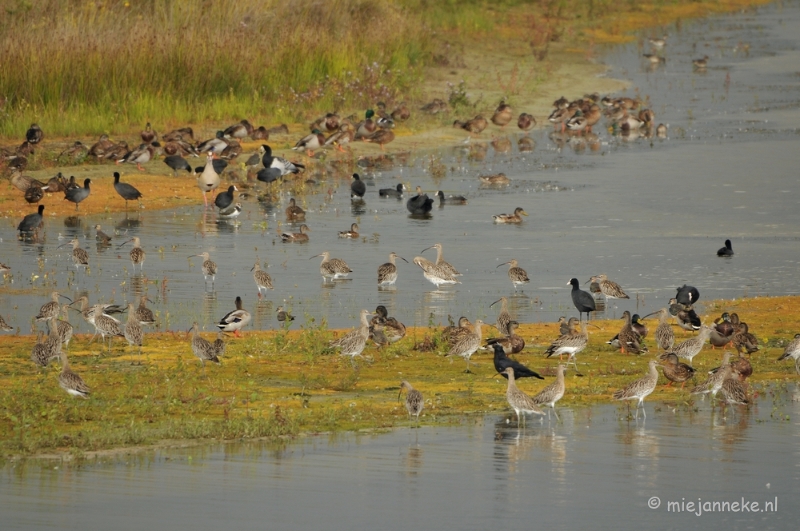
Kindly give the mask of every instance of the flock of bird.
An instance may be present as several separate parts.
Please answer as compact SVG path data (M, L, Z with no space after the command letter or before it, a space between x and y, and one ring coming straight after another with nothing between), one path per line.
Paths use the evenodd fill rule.
M654 337L662 354L650 361L647 375L613 394L618 400L638 400L636 414L658 382L658 366L670 383L685 383L697 373L690 364L709 339L713 347L735 346L739 356L734 360L726 353L719 368L690 391L695 394L722 394L727 404L748 404L746 388L741 382L753 372L745 355L758 350L757 341L737 315L725 313L711 326L702 324L693 307L699 298L698 289L683 285L666 307L652 314L660 318ZM596 310L596 296L611 299L629 299L623 288L602 274L589 278L590 292L582 290L578 278L570 279L572 301L580 316L562 320L560 334L545 351L546 357L567 355L567 363L558 365L555 381L531 398L517 387L518 379L544 377L508 356L522 352L526 342L516 332L520 324L509 315L506 296L499 299L500 309L495 326L502 336L484 340L481 319L472 323L464 317L441 332L448 349L446 357L461 356L466 362L466 372L470 372L470 357L481 349L493 349L496 373L507 379L507 400L523 425L526 414L544 415L542 407L550 407L558 419L555 404L565 395L565 372L570 363L578 371L576 356L588 346L589 315ZM162 146L149 123L141 134L143 143L135 150L122 153L122 147L103 137L85 153L90 156L135 164L140 168L162 151L166 156L164 162L176 172L184 169L195 175L207 207L207 194L219 188L226 161L241 155L241 138L268 139L269 134L285 134L285 126L272 130L252 127L245 119L195 146L191 128L179 129L161 136ZM65 315L78 302L83 319L95 329L110 350L114 337L122 337L141 354L145 327L156 323L144 297L123 309L111 304L89 305L86 297L61 306L62 295L53 291L50 301L43 305L35 320L48 324L47 338L41 331L30 357L39 367L59 358L62 366L58 384L71 395L88 398L90 390L81 377L70 368L66 353L73 331ZM548 119L558 129L574 135L588 135L603 115L608 116L614 129L627 133L645 128L664 136L664 125L655 126L653 113L635 99L589 96L570 102L561 97ZM391 112L367 110L364 120L358 123L331 113L312 124L312 133L299 140L294 148L309 155L326 145L340 149L358 139L384 145L394 139L394 121L408 119L407 107ZM361 356L370 340L380 347L397 342L406 335L406 327L381 305L373 313L362 309L358 327L329 343L352 361ZM204 368L207 360L218 364L226 349L224 333L231 332L238 337L252 319L237 295L234 308L217 322L219 333L214 343L202 338L196 321L191 329L191 349ZM11 181L32 204L40 201L44 192L64 191L64 199L79 205L91 194L89 178L81 188L72 177L68 183L60 173L46 184L13 171ZM255 178L268 184L305 169L303 164L275 156L265 143L246 165L252 169L262 165ZM423 277L437 287L461 283L462 274L444 259L441 242L422 250L436 249L436 261L418 255L411 261L422 270ZM625 354L648 354L644 341L648 333L642 317L624 311L621 331L608 342ZM408 198L405 205L412 216L429 216L436 197L443 204L467 204L463 196L447 196L440 190L431 198L417 186L416 194ZM286 220L299 225L298 231L280 234L283 242L309 242L306 213L292 197L286 210ZM345 278L354 271L343 260L324 251L309 258L321 258L319 270L324 282ZM221 217L236 217L241 211L241 204L235 202L236 186L232 184L213 199ZM377 267L377 285L393 286L398 280L397 259L408 261L392 251L387 262ZM36 235L43 224L43 204L36 212L25 217L17 227L22 237ZM403 380L408 413L418 419L425 403L420 392ZM508 277L515 291L531 281L515 258L497 266L508 265ZM273 287L272 279L257 259L251 271L260 297ZM89 266L89 256L76 238L58 247L70 246L76 271ZM143 199L141 193L114 173L114 189L126 202ZM142 270L146 255L138 236L119 245L134 244L129 256L134 270ZM206 251L192 256L202 257L201 273L213 289L218 266ZM489 121L502 128L513 120L512 108L503 101ZM367 186L356 172L350 185L351 201L363 201ZM497 224L520 223L527 214L522 207L512 213L492 216ZM800 375L800 333L779 359L792 358ZM676 345L670 315L685 330L698 332L697 336ZM487 125L480 116L454 125L478 135ZM486 186L507 186L510 180L503 174L480 177ZM42 140L43 131L33 123L23 146L33 146ZM379 197L403 198L406 185L398 184L395 188L379 189ZM193 169L183 157L206 153L206 165ZM528 132L536 123L533 117L524 113L518 117L518 128ZM337 234L341 238L359 238L359 225L355 223ZM722 257L734 256L730 240L716 253ZM289 324L294 318L279 306L278 320ZM108 245L112 239L96 226L97 240ZM115 315L125 311L129 314L124 325ZM3 331L12 329L0 318ZM21 170L25 165L15 164L12 169Z

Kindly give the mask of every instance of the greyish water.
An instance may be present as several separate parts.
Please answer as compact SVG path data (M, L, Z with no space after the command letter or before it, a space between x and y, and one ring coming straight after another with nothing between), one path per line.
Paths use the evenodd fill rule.
M79 226L64 226L59 219L48 220L46 244L16 243L13 219L1 225L2 259L13 267L14 288L36 287L41 296L4 294L1 301L4 316L25 331L55 285L75 297L86 291L90 299L121 303L147 289L163 329L187 329L195 319L210 329L241 294L258 330L275 327L274 308L285 301L302 324L307 318L339 328L355 326L360 309L383 304L406 325L426 325L465 315L471 319L495 315L489 305L502 295L510 296L511 311L521 322L546 321L574 312L566 283L573 276L583 281L604 271L633 297L606 311L612 318L626 309L648 312L657 309L685 282L699 287L702 299L798 293L800 219L797 159L800 89L797 2L705 22L662 29L670 35L666 63L652 70L641 54L650 48L630 46L611 49L603 59L612 67L608 75L633 81L630 94L647 98L659 122L670 124L668 139L622 138L601 130L597 152L575 139L564 143L547 129L532 132L537 147L531 152L520 152L513 134L511 153L501 153L487 143L435 152L447 169L444 179L434 180L429 170L431 153L418 153L388 169L363 172L368 183L365 210L355 215L346 181L328 203L323 192L306 197L311 242L303 245L280 244L277 227L289 197L278 204L247 203L239 226L215 222L213 213L203 222L202 206L155 212L145 210L133 219L120 214L85 217ZM410 261L435 242L443 243L445 258L463 272L462 284L435 290L415 265L400 261L397 287L379 291L375 272L393 250ZM410 219L403 202L378 198L377 189L396 186L398 179L432 193L438 189L467 196L470 204L434 210L431 220ZM94 224L120 230L117 242L138 234L149 256L144 268L148 281L131 273L126 248L94 251ZM354 271L347 280L323 284L318 268L320 259L308 259L325 250L347 261ZM75 276L68 247L57 251L59 233L66 238L79 237L90 250L92 274ZM265 302L257 303L250 269L258 256L267 262L276 287ZM514 258L528 271L532 282L516 295L501 264ZM207 250L220 265L214 288L201 286L200 259L186 257ZM513 181L506 190L480 189L478 175L504 171ZM521 226L494 225L491 215L511 211L519 205L530 214ZM339 240L336 234L357 220L366 241ZM733 240L734 260L718 259L715 253L727 237ZM706 72L692 71L691 59L708 54L710 63ZM155 283L168 278L166 289ZM485 159L475 158L485 148Z
M606 271L652 310L685 281L699 286L704 298L797 293L799 220L797 162L800 91L800 6L793 2L662 30L670 35L667 64L649 72L636 46L613 49L605 56L614 76L631 79L637 93L649 97L660 121L671 124L668 140L618 139L602 133L600 151L583 150L573 140L561 147L540 130L535 152L502 154L490 148L484 162L470 161L462 150L444 154L447 166L457 168L436 184L424 170L423 156L393 170L371 174L366 213L359 218L365 235L381 234L375 243L338 241L334 234L354 221L344 187L329 205L311 197L312 243L304 246L273 245L274 233L253 229L262 213L251 203L241 227L202 225L200 209L142 213L140 223L124 225L118 215L85 220L80 229L63 227L63 235L85 234L96 221L140 235L151 253L147 273L170 279L167 297L155 297L167 327L184 326L200 312L208 323L230 307L235 294L245 294L246 305L255 305L249 271L258 250L277 282L273 300L287 298L295 311L337 326L351 326L358 309L384 303L406 323L426 324L431 312L438 321L448 314L480 316L498 295L513 293L499 263L517 257L532 276L532 284L513 303L520 320L545 320L569 309L566 280ZM690 411L681 405L647 403L647 421L620 421L624 406L605 405L561 411L563 423L530 421L527 428L518 430L510 416L469 419L458 428L427 427L384 434L314 437L284 445L232 444L119 456L78 466L36 462L7 464L0 478L3 529L643 529L790 529L797 526L800 397L793 387L761 391L753 407L723 416L703 402ZM463 284L434 293L414 267L401 264L397 290L377 292L374 271L391 250L410 258L437 241L443 242L447 258L464 272ZM394 183L397 176L413 185L468 194L470 206L437 210L430 221L409 220L402 204L377 199L376 189ZM27 287L26 268L41 255L66 286L67 253L54 254L56 227L48 227L48 242L40 247L17 243L9 224L3 224L3 257L15 270L14 282ZM112 252L96 259L100 264L83 284L93 298L126 297L134 283L122 271L127 262ZM352 263L354 279L323 289L312 256L326 249ZM203 295L197 260L191 269L185 256L208 249L222 264L214 294ZM5 296L2 302L17 322L26 322L42 301ZM522 227L493 227L489 215L523 206L531 215ZM479 190L476 175L504 170L514 181L509 190ZM687 502L739 502L738 511L701 514ZM715 250L729 237L737 253L733 260L716 259ZM691 57L710 55L708 72L692 72ZM540 191L547 180L570 191ZM266 316L257 327L273 325ZM632 309L634 301L617 303Z

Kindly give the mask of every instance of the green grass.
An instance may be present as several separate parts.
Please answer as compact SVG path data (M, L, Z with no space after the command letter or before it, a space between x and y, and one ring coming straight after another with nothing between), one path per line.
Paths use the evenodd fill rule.
M50 138L132 133L150 121L162 131L187 124L223 123L247 117L258 125L272 126L280 122L303 123L326 111L361 112L381 100L390 105L400 101L418 101L425 96L419 92L428 65L464 65L457 57L467 45L476 50L506 47L512 40L545 62L551 45L589 49L595 42L620 42L644 27L759 3L767 0L681 0L621 3L610 0L327 0L323 1L233 0L107 0L96 2L77 0L7 0L0 11L0 45L4 53L0 66L0 137L19 140L32 121L42 124Z

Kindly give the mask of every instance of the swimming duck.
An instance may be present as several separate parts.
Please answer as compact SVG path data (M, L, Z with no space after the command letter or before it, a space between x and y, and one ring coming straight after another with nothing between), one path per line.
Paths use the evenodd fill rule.
M251 321L251 314L242 308L242 299L238 295L235 300L236 309L228 313L217 323L217 327L224 332L234 332L234 337L240 337L239 331Z
M496 109L491 119L492 123L499 126L503 129L513 118L513 114L511 106L507 104L502 100L499 105Z
M706 54L703 58L695 59L692 60L693 69L695 70L702 71L706 70L709 58Z
M281 240L284 242L294 242L301 243L308 242L310 237L305 233L310 232L310 230L307 225L303 224L299 227L299 233L281 233Z
M522 216L529 216L521 207L517 207L512 214L506 214L494 215L493 219L495 223L522 223Z
M338 232L338 237L341 238L355 239L359 237L359 227L357 223L352 223L349 231L342 231Z
M721 248L717 251L717 256L722 257L732 257L734 254L731 242L728 238L725 242L725 246Z
M485 176L479 176L481 183L485 185L489 185L502 186L510 184L510 179L503 173L493 175Z
M306 216L306 212L302 208L296 204L295 198L290 198L289 205L286 209L286 217L288 221L304 221Z
M308 135L299 140L292 149L296 151L305 150L307 156L312 158L315 150L321 148L326 142L326 140L320 129L314 129L311 134Z

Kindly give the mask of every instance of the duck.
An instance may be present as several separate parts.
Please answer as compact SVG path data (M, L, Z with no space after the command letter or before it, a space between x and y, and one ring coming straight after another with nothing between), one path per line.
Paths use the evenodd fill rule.
M390 116L393 120L398 121L405 121L409 119L411 114L409 108L404 101L398 107L393 110Z
M295 198L290 198L288 206L285 211L287 220L292 221L304 221L306 217L306 213L301 207L296 204Z
M46 186L44 188L37 186L30 186L25 192L24 197L25 201L30 204L35 204L42 200L44 196L44 192L50 188Z
M515 333L519 325L518 321L512 320L507 325L509 334L504 337L488 339L486 345L486 346L491 347L496 344L500 345L505 353L506 354L516 354L522 351L525 346L525 342L523 338Z
M239 331L251 321L251 314L242 307L243 303L241 297L237 296L235 300L236 309L226 314L216 325L222 332L233 332L235 337L240 337Z
M368 109L365 114L365 119L356 125L355 139L362 139L371 135L377 131L377 123L372 119L375 115L374 109Z
M482 184L486 185L503 186L507 185L511 182L509 178L503 173L498 173L498 174L486 176L478 176Z
M381 150L385 150L384 149L385 144L392 142L395 138L395 133L388 129L379 129L368 136L362 138L362 140L366 142L375 143L379 144Z
M149 144L157 139L157 133L153 130L150 122L147 122L144 130L140 133L143 143Z
M421 187L417 185L416 190L416 195L409 198L406 204L407 210L413 215L426 215L430 213L433 207L432 206L434 200L423 193Z
M503 128L513 119L513 112L511 106L507 104L502 100L499 105L496 109L491 118L492 123Z
M536 125L536 120L534 116L530 114L526 113L521 113L518 118L517 124L519 129L523 131L528 132L533 129Z
M150 161L155 152L155 146L152 144L141 143L136 149L131 151L121 158L116 161L117 164L124 163L129 163L136 164L138 171L145 171L144 167L141 165Z
M731 257L735 254L732 249L732 245L730 240L726 239L724 243L724 247L720 248L717 252L717 257Z
M357 223L352 223L349 231L342 231L338 232L338 237L341 238L355 239L359 237L359 227Z
M93 156L97 158L103 158L108 151L113 148L115 144L109 138L107 134L102 134L99 138L97 142L92 145L89 149L88 154L89 156Z
M300 151L305 150L307 157L313 157L314 151L325 145L326 140L321 130L315 128L311 133L298 141L292 149L296 151Z
M488 123L487 120L480 114L469 120L463 121L456 120L453 124L454 128L460 128L465 130L473 134L479 134L487 127Z
M456 195L445 195L440 189L435 195L439 200L440 207L446 204L461 205L466 205L468 201L464 196Z
M304 243L309 241L309 237L306 233L311 231L306 224L302 224L299 228L299 233L282 233L281 238L282 242L290 243L291 242L300 243Z
M517 224L522 222L522 216L528 216L524 209L520 207L516 207L513 214L504 214L494 215L493 218L494 222L500 224Z
M313 130L317 129L323 132L331 133L340 129L340 116L337 114L329 111L326 115L318 119L311 124L310 129Z
M708 62L709 56L704 55L704 57L692 60L693 69L695 70L702 71L706 70Z
M402 198L403 192L407 189L403 183L400 183L394 188L379 189L379 197L387 197Z
M42 182L36 179L29 176L22 175L19 171L13 171L10 180L12 185L19 189L20 191L25 192L31 187L45 188L48 186Z
M339 130L330 135L325 141L323 145L330 146L334 146L334 149L341 152L345 152L344 146L355 140L355 131L353 125L348 121L341 124Z
M37 123L33 123L30 127L26 132L26 142L33 145L40 143L44 136L44 132Z
M255 130L248 120L244 119L239 122L228 127L223 132L223 136L226 137L240 140L252 135Z
M665 363L661 364L664 375L669 381L666 387L670 387L674 383L681 383L681 388L682 390L686 382L693 377L695 373L695 369L689 365L679 361L678 356L674 353L667 353L665 357Z
M175 141L186 141L187 139L194 142L194 133L192 127L185 127L173 130L163 135L162 136L162 141L166 142Z
M224 138L224 132L220 130L216 132L215 137L204 141L198 144L196 148L198 152L203 153L211 152L217 155L221 154L229 144Z

